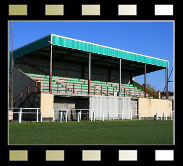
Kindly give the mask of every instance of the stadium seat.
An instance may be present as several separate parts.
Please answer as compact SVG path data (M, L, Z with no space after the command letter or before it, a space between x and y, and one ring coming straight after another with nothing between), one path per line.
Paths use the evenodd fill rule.
M87 94L88 92L88 80L84 79L74 78L57 76L53 76L52 79L52 91L55 93L66 93ZM100 81L96 80L92 80L91 82L90 93L93 95L113 95L113 93L115 93L119 92L119 83L109 82ZM138 88L132 84L121 84L121 96L135 96L137 97L142 96L143 98L144 94L144 91ZM32 79L36 81L41 81L42 83L42 91L44 92L48 92L49 90L49 75L33 73L24 73Z

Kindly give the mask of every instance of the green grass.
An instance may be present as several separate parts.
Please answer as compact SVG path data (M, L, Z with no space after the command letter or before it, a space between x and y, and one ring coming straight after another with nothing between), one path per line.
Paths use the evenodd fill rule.
M102 121L91 122L85 121L79 122L70 122L54 123L50 122L36 123L21 123L21 124L13 122L9 123L9 144L173 144L173 121L171 120L160 121L160 120L156 121L152 120L140 120L142 121L136 120L131 121L129 120L122 121L106 121L102 122Z

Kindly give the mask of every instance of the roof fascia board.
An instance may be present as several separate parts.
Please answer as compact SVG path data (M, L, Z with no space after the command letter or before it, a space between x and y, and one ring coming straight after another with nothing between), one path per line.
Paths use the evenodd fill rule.
M26 50L26 53L29 53L36 50L44 47L48 45L49 45L49 41L51 40L51 34L48 35L43 37L39 39L25 45L21 47L16 49L13 51L13 55L14 59L15 59L24 55L25 55L25 51L23 54L23 50ZM33 45L35 45L36 43L36 47L33 47Z
M97 46L111 49L116 50L122 52L128 53L141 56L153 59L160 61L163 61L167 63L167 67L166 65L167 69L169 65L169 61L163 59L152 57L145 55L131 52L123 50L110 47L97 44L93 43L80 40L67 37L62 36L60 35L52 34L52 38L54 36L70 40L81 42ZM117 57L118 58L120 59L121 58ZM163 66L161 67L166 67L164 66ZM151 65L153 65L152 63ZM158 66L157 64L156 66Z

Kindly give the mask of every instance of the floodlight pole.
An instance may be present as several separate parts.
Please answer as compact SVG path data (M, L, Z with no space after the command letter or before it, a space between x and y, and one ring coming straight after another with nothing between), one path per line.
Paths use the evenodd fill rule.
M14 66L13 51L13 23L11 20L11 52L10 56L11 60L10 59L11 63L11 69L10 67L11 71L11 80L10 78L11 82L10 89L11 90L10 93L11 98L9 102L11 103L10 106L13 111L14 102L13 93L13 74Z
M168 68L165 68L165 80L166 94L166 99L168 99Z
M146 99L146 64L145 62L144 71L144 85L145 97Z
M49 91L51 95L52 93L52 43L50 40L50 70L49 83Z
M91 79L91 53L89 53L89 64L88 64L89 66L88 71L89 69L88 74L88 95L90 95Z
M121 75L122 77L121 72L121 58L120 60L120 67L119 65L120 69L120 77L119 81L120 79L119 84L119 93L121 93Z

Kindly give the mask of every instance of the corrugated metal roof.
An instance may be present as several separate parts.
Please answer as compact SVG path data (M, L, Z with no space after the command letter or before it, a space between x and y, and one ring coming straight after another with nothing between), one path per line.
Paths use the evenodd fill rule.
M13 54L14 54L14 58L17 58L29 53L30 53L41 48L48 46L51 39L52 44L58 46L68 48L70 48L83 51L103 55L110 56L114 57L128 60L143 63L145 63L158 66L164 67L168 67L169 65L167 60L165 60L148 56L140 54L130 52L118 49L105 46L92 43L84 41L74 39L66 37L53 34L50 34L50 35L35 41L18 49L15 50Z

